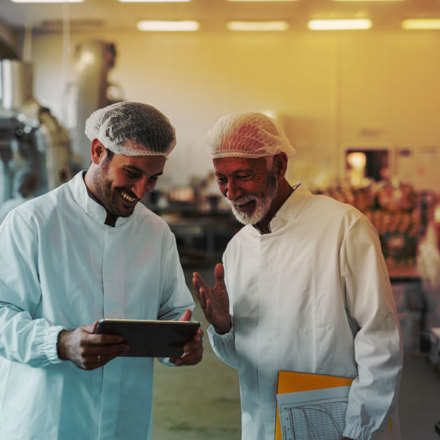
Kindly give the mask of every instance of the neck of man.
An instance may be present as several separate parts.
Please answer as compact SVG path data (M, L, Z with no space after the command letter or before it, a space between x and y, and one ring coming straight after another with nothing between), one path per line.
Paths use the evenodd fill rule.
M271 232L270 223L273 218L284 203L290 196L294 190L289 184L284 177L279 183L278 190L274 199L273 199L269 210L263 219L254 226L259 230L261 234L267 234Z
M91 198L95 201L102 206L103 206L106 211L106 218L104 224L109 225L107 226L115 227L118 216L116 216L109 212L107 209L95 194L92 190L91 187L93 187L93 179L92 179L90 170L87 170L89 171L83 173L83 177L86 187L87 192L90 198Z

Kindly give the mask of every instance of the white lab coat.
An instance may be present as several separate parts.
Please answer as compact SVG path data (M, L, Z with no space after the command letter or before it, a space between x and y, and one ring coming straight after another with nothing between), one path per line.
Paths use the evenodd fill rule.
M173 235L164 221L138 202L131 217L117 219L116 227L105 226L106 211L88 195L81 172L68 183L15 209L0 226L0 439L11 440L82 440L149 439L151 434L153 358L116 358L103 367L90 371L81 370L69 361L60 361L56 346L58 334L63 328L73 329L101 318L162 319L178 319L187 308L193 308L193 300L186 286Z
M6 200L4 203L0 205L0 223L1 223L10 211L30 199L24 197L20 195L17 196L11 199Z
M242 440L272 440L274 436L276 403L277 372L281 370L334 375L355 378L350 391L344 435L353 439L388 438L400 439L398 426L394 420L393 437L389 434L388 420L395 403L402 361L400 331L390 284L376 231L366 217L352 207L323 196L315 196L300 187L289 198L271 221L271 233L262 235L251 225L246 226L231 240L224 254L225 280L229 295L233 328L225 335L217 335L211 326L207 332L217 355L229 365L238 369L242 411ZM371 438L371 432L383 428L386 433Z

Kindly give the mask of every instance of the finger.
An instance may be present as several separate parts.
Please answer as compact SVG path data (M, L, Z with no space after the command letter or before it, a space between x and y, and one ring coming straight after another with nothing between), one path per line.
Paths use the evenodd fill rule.
M189 309L187 309L179 319L179 321L190 321L192 315L192 311Z
M200 288L199 294L198 298L202 309L205 310L206 306L206 291L204 288Z
M98 355L105 356L109 356L113 355L117 356L124 353L128 352L129 348L129 344L119 344L115 345L106 345L88 346L84 351L83 356L88 357L95 357Z
M224 281L224 269L223 264L219 263L215 266L214 272L215 280L215 284L214 288L224 288L226 287Z
M199 328L196 333L192 341L191 341L184 345L183 349L184 353L190 353L193 351L198 349L199 347L203 346L203 330Z
M196 281L198 284L198 289L195 290L200 290L200 288L204 288L207 289L209 288L208 285L204 279L199 273L196 272L192 275L195 277Z
M111 355L98 355L94 357L98 366L103 366L109 362L114 359L118 356L117 354L113 354Z
M95 333L97 327L99 322L97 319L93 324L92 334L93 333Z
M84 369L87 370L93 370L102 367L116 357L116 355L92 355L94 356L89 356L83 360L83 361L79 366Z
M194 289L197 291L198 291L201 286L200 285L199 278L200 276L201 275L194 271L192 281Z
M93 334L96 328L97 322L96 320L96 322L92 324L88 324L81 327L86 333Z
M194 340L186 344L185 345L183 348L184 354L182 355L187 355L192 352L196 350L202 345L201 340L201 339L197 338L199 339L194 339Z
M196 333L192 341L186 344L183 348L183 353L181 357L179 358L171 357L169 358L170 362L175 363L179 359L185 358L191 354L196 351L198 352L201 348L203 352L203 344L202 340L203 334L203 330L199 328Z
M87 334L84 338L84 343L87 345L104 345L121 344L123 341L123 337L119 335L101 334Z
M175 360L175 364L176 366L187 365L193 365L197 363L202 359L203 352L203 348L201 345L198 349L192 352L185 356L183 356Z

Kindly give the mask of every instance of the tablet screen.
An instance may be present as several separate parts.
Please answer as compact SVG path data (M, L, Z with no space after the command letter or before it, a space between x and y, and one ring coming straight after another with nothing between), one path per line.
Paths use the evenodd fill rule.
M122 356L141 357L180 357L183 353L183 347L187 342L191 341L200 326L200 322L182 321L138 320L117 319L101 319L98 324L95 333L104 334L115 334L124 337L124 342L129 344L131 350Z

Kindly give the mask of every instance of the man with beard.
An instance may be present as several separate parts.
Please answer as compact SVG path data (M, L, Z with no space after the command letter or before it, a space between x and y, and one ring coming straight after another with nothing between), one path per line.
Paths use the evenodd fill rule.
M313 195L299 185L291 186L285 178L289 160L295 151L275 121L259 113L241 113L223 116L207 135L220 192L228 200L237 219L245 225L229 243L223 257L223 264L217 264L214 271L215 284L211 289L197 271L193 276L193 283L207 320L211 323L208 333L212 345L219 358L232 367L238 369L242 411L242 440L273 440L275 427L277 375L282 370L348 377L352 379L342 439L400 439L400 434L395 406L402 361L400 331L390 284L377 233L366 217L353 207L323 196Z
M153 371L154 358L120 357L128 348L120 336L94 334L97 319L104 318L167 320L190 320L194 304L180 265L174 237L166 223L139 202L155 185L164 168L166 158L175 145L175 131L167 118L152 106L128 102L114 104L94 112L86 122L86 133L91 142L91 164L87 171L78 173L71 181L44 195L23 204L10 213L0 227L1 252L0 257L0 438L11 440L147 439L151 437ZM192 365L200 361L203 352L200 329L193 340L184 347L184 355L179 359L162 360L171 365Z

